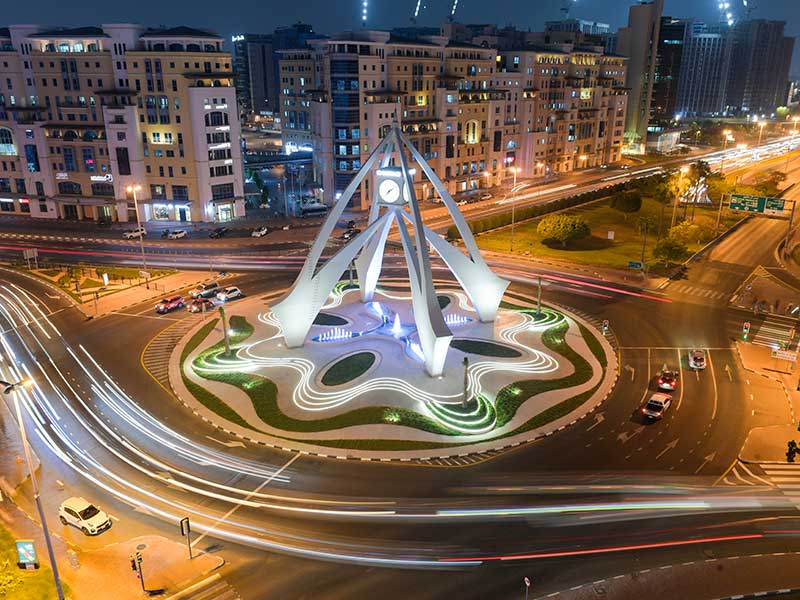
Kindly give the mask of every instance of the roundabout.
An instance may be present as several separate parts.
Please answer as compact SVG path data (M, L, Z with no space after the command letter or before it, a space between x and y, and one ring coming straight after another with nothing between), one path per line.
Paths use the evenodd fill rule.
M286 348L279 323L262 299L250 299L228 308L231 354L226 353L220 319L198 323L173 350L170 371L172 385L181 399L210 421L251 441L323 455L369 459L415 459L468 454L514 446L549 434L591 412L610 392L616 379L616 357L610 345L589 323L560 307L537 306L536 299L516 290L507 292L494 322L482 323L475 316L467 296L451 281L436 281L437 300L454 335L441 376L425 373L410 309L408 281L387 278L369 303L359 302L357 283L339 282L310 330L308 343L299 348Z

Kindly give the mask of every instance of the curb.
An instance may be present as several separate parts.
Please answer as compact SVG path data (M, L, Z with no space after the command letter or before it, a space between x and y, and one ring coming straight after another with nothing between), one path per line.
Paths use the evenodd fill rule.
M188 402L176 392L171 383L172 354L170 360L169 386L174 397L196 416L217 429L233 437L258 445L293 453L331 459L367 462L376 462L400 464L413 464L419 466L446 466L433 464L426 465L429 461L463 458L489 453L502 453L510 449L548 437L573 425L592 414L608 399L615 389L619 378L619 365L612 369L612 361L616 362L618 358L613 343L607 338L599 338L604 340L612 350L605 373L597 386L609 385L606 393L600 398L590 398L587 402L594 402L593 406L582 415L555 429L522 440L518 440L483 450L474 450L467 452L451 453L434 456L418 457L367 457L333 454L285 446L278 442L271 442L253 438L245 434L233 431L216 421L199 412L196 407ZM185 345L184 340L188 339L203 325L202 321L189 329L173 350L172 355L180 352ZM569 309L570 315L574 320L590 329L597 329L580 312ZM450 466L468 467L494 457L490 456L479 461L464 465L459 463ZM548 305L563 308L559 303L548 303ZM264 434L274 439L281 439L276 435ZM183 368L179 365L178 375Z

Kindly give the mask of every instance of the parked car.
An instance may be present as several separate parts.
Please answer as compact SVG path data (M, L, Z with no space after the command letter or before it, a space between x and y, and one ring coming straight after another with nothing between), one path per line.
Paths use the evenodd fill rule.
M164 314L174 310L179 309L184 307L184 299L179 295L163 299L155 305L156 312L160 314Z
M223 302L225 302L242 297L243 295L241 291L238 287L227 287L217 294L217 298Z
M349 220L348 222L347 220L346 226L348 229L352 229L356 227L356 221L354 220Z
M267 226L263 226L255 229L251 232L251 237L258 238L262 237L268 234L270 230Z
M210 238L215 239L220 238L228 234L230 230L226 227L223 226L213 229L209 235Z
M706 368L706 358L704 350L695 349L689 351L688 357L689 361L689 367L698 370L702 370Z
M147 233L144 227L137 227L137 228L123 232L123 239L131 239L143 237L147 235Z
M646 404L641 409L641 411L645 417L645 418L654 420L662 418L664 414L671 404L671 395L659 392L652 395Z
M673 391L676 389L678 381L678 373L670 370L664 370L659 375L657 381L658 388L661 390Z
M206 298L195 298L191 303L188 308L189 313L208 312L215 308L215 304L210 300Z
M287 224L283 226L282 225L282 230L285 231L291 230L290 229L291 226L288 224Z
M492 194L487 192L488 193L484 193L480 196L480 200L489 200L493 198L493 196Z
M467 204L469 202L465 199L460 199L462 200L459 200L455 203L459 206L463 206Z
M63 525L71 525L78 528L86 535L96 535L101 533L111 527L112 523L108 515L100 509L81 497L71 497L60 504L59 511L59 519Z
M219 284L216 282L212 282L210 283L200 284L194 289L189 293L192 298L210 298L215 296L219 290Z
M168 239L174 240L184 238L188 235L187 234L186 230L178 229L179 230L174 230L169 233L168 235Z

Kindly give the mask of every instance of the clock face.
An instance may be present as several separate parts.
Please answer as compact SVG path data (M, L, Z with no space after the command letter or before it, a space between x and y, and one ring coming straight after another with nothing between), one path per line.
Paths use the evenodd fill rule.
M379 186L379 195L382 201L389 203L396 203L400 198L401 191L398 182L390 179L384 179Z

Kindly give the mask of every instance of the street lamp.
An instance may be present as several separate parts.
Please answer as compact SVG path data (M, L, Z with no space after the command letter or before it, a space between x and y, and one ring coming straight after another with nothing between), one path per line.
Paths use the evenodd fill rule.
M20 408L18 394L20 388L27 388L33 385L33 380L25 379L20 381L12 383L0 380L0 385L5 395L11 395L14 401L16 416L19 427L33 492L45 539L58 599L65 600L49 530L47 524L34 471L24 423Z
M796 116L794 116L793 118L792 116L793 126L793 131L796 132L797 132L797 124L799 120L800 122L800 117Z
M141 191L141 185L128 185L126 189L128 193L131 193L133 197L136 216L137 226L139 233L140 248L143 267L143 271L147 273L147 267L143 242L144 235L142 231L138 206L137 192ZM149 289L149 284L146 284Z
M759 135L758 142L757 146L761 146L763 130L767 122L761 121L758 123L759 127Z
M516 193L517 176L521 169L517 167L511 167L511 171L513 172L514 176L512 191L512 214L511 229L510 248L510 252L514 253L513 252L514 237L515 225L515 215Z
M491 185L491 173L488 171L484 171L483 174L486 179L486 185L487 189L492 186Z
M583 165L585 165L585 161L588 159L587 155L583 154L578 156L579 164L579 168L583 168Z
M676 219L679 195L680 194L676 194L673 204L673 209L671 223L670 227L674 227ZM688 173L690 169L686 164L680 168L679 193L681 189L684 176Z

